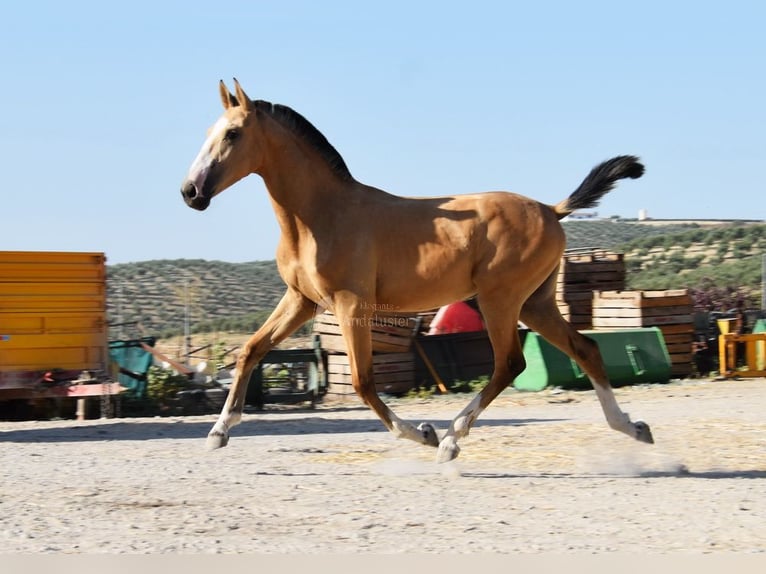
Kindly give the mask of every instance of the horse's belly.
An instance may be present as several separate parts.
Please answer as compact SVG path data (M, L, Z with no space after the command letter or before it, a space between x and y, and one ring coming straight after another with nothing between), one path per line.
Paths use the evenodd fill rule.
M471 277L470 269L456 269L436 274L408 273L387 274L379 279L377 287L377 303L395 311L417 311L434 309L443 305L467 298L475 294L476 289Z

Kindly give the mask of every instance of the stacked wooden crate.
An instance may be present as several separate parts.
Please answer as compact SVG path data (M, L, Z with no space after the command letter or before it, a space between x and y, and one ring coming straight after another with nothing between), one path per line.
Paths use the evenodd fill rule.
M689 290L633 291L601 291L593 293L593 329L602 330L637 327L658 327L662 332L671 361L671 375L676 378L688 377L692 372L692 348L694 336L693 306Z
M417 314L400 314L385 312L377 312L369 320L372 336L373 358L373 372L376 388L379 393L403 394L415 387L415 359L412 348L412 341L417 324ZM342 336L338 319L331 313L326 311L314 317L313 332L319 334L322 349L328 353L328 393L333 395L348 396L353 395L351 368L346 343Z
M568 250L562 258L557 281L557 305L564 318L579 330L592 328L592 314L593 292L601 290L623 290L625 286L625 267L623 254L610 252L602 249L584 249L582 250Z

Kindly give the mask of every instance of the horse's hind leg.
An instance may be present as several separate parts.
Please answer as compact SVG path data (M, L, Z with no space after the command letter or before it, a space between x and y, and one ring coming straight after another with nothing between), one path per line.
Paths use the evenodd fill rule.
M315 305L296 291L288 290L267 320L246 343L238 357L235 377L222 410L217 421L208 435L206 445L208 449L216 449L225 446L228 442L230 428L239 423L245 404L246 391L252 371L268 351L310 319L315 309Z
M622 411L617 402L608 379L602 356L596 343L579 332L561 316L552 293L548 290L538 290L522 307L521 320L531 329L539 334L574 360L588 376L594 388L609 426L642 442L654 443L649 425L641 421L632 422L627 414Z

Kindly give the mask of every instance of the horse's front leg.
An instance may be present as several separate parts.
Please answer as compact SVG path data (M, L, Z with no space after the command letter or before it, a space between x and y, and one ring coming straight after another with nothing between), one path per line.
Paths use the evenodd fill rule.
M351 368L353 388L362 401L374 411L386 427L390 431L398 438L406 438L422 444L435 447L439 447L439 439L433 426L429 424L422 424L417 427L397 417L393 412L380 398L375 387L373 369L371 327L373 319L374 305L356 296L346 294L336 297L335 313L346 344Z
M456 458L461 450L457 441L467 436L480 415L492 402L525 369L525 360L517 326L518 308L512 297L505 297L504 293L498 296L493 296L493 291L480 292L478 298L493 350L494 360L493 372L489 382L454 419L442 438L438 447L437 462L447 462Z
M316 305L298 292L290 289L283 297L267 320L246 343L237 359L235 376L224 405L217 421L208 435L206 443L207 448L212 450L225 446L228 442L230 429L240 422L245 404L245 399L248 383L253 370L268 351L291 334L312 317Z

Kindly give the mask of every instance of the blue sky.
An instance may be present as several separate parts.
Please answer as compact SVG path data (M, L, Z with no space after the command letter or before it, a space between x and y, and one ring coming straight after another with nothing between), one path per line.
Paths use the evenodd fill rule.
M251 97L289 105L309 119L338 148L356 179L397 194L431 196L506 189L555 204L570 193L594 164L613 155L639 154L648 169L643 179L624 182L601 203L599 214L636 217L641 208L654 218L765 218L763 173L766 169L766 4L758 1L530 2L421 2L197 1L66 2L29 0L3 3L0 9L0 51L3 63L0 96L0 155L3 167L0 250L104 251L109 263L177 258L243 261L273 259L279 233L263 183L255 174L218 196L206 212L194 212L182 202L179 187L210 126L221 113L216 82L237 77Z

